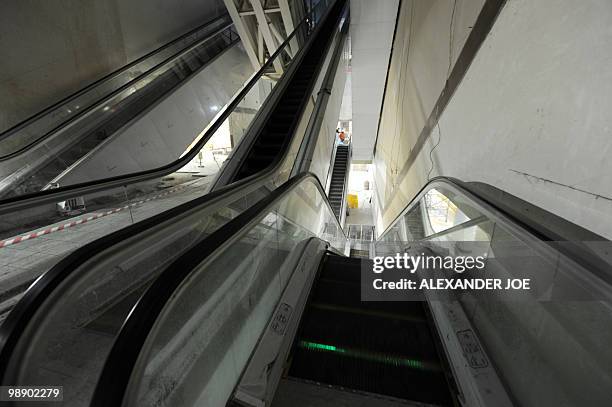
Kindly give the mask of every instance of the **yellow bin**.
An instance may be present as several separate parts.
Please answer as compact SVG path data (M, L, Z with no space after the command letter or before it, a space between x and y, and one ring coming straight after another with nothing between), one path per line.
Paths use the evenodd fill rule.
M358 195L354 194L348 194L347 196L348 208L352 209L354 208L358 208Z

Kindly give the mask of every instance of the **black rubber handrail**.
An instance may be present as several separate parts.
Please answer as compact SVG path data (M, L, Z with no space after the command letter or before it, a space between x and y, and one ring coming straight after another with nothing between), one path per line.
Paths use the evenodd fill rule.
M144 55L133 61L93 82L81 89L67 96L27 118L0 133L0 140L7 138L16 132L45 116L57 109L105 82L115 77L159 53L169 48L192 35L220 21L227 20L228 24L224 25L223 30L234 25L229 18L229 14L225 13L185 33L156 49ZM68 120L75 119L75 115ZM186 46L191 47L193 43ZM195 41L203 41L201 39Z
M337 228L346 236L333 212L318 178L313 173L303 173L291 179L253 206L200 242L167 267L146 291L130 312L121 329L108 356L94 392L91 407L121 406L134 368L143 346L160 314L177 289L191 274L195 268L223 246L227 241L236 236L264 216L279 201L302 183L311 180L317 187L336 223Z

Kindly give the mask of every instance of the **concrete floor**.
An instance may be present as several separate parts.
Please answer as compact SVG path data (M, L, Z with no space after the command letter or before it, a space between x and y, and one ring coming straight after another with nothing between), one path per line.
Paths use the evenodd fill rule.
M374 220L372 210L369 206L365 208L355 208L349 209L349 216L346 217L346 225L353 224L374 225Z
M62 230L0 248L0 323L21 294L33 280L51 268L60 260L78 248L97 239L137 222L143 220L201 196L207 192L213 177L205 177L181 184L186 187L175 192L146 202L141 202L130 208ZM64 219L60 222L46 226L33 232L58 226L93 215L95 213L85 213L70 219ZM160 193L156 192L145 196L139 197L138 202L143 201ZM106 208L110 210L115 208ZM104 211L95 211L99 213Z

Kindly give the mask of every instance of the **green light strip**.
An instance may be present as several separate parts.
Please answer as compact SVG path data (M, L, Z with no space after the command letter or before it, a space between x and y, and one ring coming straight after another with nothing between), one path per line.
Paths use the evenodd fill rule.
M403 366L411 368L424 370L426 369L423 362L414 359L400 358L378 353L359 350L341 348L331 345L307 341L302 340L298 343L299 347L309 350L316 351L320 351L338 353L347 356L374 362L382 363L395 366Z
M340 353L344 353L344 350L336 347L332 345L329 345L311 342L305 341L301 341L300 344L301 347L311 350L321 350L335 352Z

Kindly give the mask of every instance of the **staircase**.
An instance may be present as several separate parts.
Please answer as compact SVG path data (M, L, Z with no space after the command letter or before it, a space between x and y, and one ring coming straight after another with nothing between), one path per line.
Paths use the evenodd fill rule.
M438 405L452 405L451 397L427 318L423 304L419 302L373 302L361 301L360 271L362 266L371 267L370 260L327 255L304 313L295 343L289 373L291 378L338 389L366 392L403 400Z
M347 163L349 156L349 146L339 145L338 144L333 168L328 197L333 211L337 218L341 220L341 214L342 206L345 196L344 185L345 187L345 179L347 175Z

